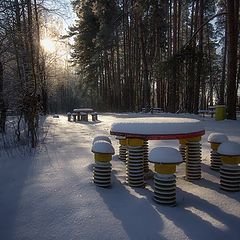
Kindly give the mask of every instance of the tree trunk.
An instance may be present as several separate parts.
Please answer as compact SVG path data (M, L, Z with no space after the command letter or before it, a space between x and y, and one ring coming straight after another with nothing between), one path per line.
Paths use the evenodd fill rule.
M198 55L197 60L198 58L197 67L197 76L194 89L194 113L197 114L198 114L199 102L200 90L200 86L202 79L201 75L202 75L203 54L203 29L201 29L199 33L199 42L198 51ZM199 0L199 11L198 10L197 12L198 8L196 8L196 15L198 15L198 11L199 13L199 25L200 27L203 23L203 0ZM203 89L202 90L203 92Z
M219 100L218 104L223 105L225 104L225 100L224 102L225 96L225 86L226 70L226 64L227 48L227 21L225 24L225 33L224 46L223 55L222 70L222 74L220 83L220 87Z
M6 114L7 109L6 108L3 96L3 65L1 61L0 62L0 132L4 133L5 131Z
M227 26L228 32L227 30L228 42L227 53L228 61L227 82L227 110L228 114L226 118L235 120L236 118L236 104L237 98L236 85L237 65L237 51L238 47L239 15L239 0L227 0Z
M146 110L149 108L150 108L150 88L149 77L149 73L147 59L146 50L146 46L144 36L145 38L144 33L145 33L143 24L141 20L140 21L140 31L141 29L140 35L141 49L142 55L143 73L143 100L144 106Z

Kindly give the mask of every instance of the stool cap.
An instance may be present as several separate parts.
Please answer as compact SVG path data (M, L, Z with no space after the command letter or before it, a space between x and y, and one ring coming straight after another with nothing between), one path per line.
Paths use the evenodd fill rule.
M233 156L240 156L240 144L235 142L229 141L227 142L225 142L221 144L220 145L218 148L217 152L222 155Z
M98 153L109 154L113 155L115 152L113 147L112 144L106 141L102 140L97 140L99 141L95 141L93 145L92 146L91 152L92 151L94 153Z
M96 136L93 140L93 144L97 141L101 140L109 142L111 145L111 141L110 138L104 135L98 135L100 136Z
M208 142L215 143L222 143L228 141L228 137L224 134L220 133L211 133L208 137Z
M124 136L116 136L116 139L119 140L125 140L127 138Z
M183 162L182 156L179 151L174 148L170 147L157 147L153 149L152 149L149 154L149 161L154 163L165 164L177 164Z

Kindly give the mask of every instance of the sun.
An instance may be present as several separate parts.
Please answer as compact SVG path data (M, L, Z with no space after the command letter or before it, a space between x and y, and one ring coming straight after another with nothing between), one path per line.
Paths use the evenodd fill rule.
M45 50L48 52L52 53L56 51L56 46L53 40L49 38L45 38L41 40L41 45L44 49Z

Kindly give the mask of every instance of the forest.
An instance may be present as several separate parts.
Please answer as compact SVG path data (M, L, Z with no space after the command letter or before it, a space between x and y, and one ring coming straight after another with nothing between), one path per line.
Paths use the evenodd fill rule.
M147 111L151 107L161 107L165 112L180 113L184 112L197 114L200 109L206 109L215 104L226 105L228 119L236 119L236 112L239 106L240 60L239 31L240 20L239 15L239 0L158 0L154 1L146 0L78 0L71 1L71 9L66 8L66 1L46 0L1 0L0 5L0 131L5 132L6 115L11 114L18 116L18 123L16 127L16 136L21 139L20 123L24 118L33 148L37 142L37 131L39 115L45 115L51 113L66 113L76 107L92 107L98 111L131 112L139 112L144 106ZM64 33L64 19L70 18L67 11L73 11L74 21Z
M82 78L82 84L91 100L91 104L106 111L137 111L143 107L160 107L169 112L175 112L179 111L193 113L198 113L198 109L207 109L209 105L220 104L227 104L229 118L235 118L237 99L237 87L239 83L240 68L239 59L239 1L229 1L203 0L183 1L179 0L165 1L128 0L120 1L97 1L87 0L85 1L73 1L73 6L77 16L75 25L70 28L70 36L74 36L74 40L72 56L73 62L77 68L77 72Z

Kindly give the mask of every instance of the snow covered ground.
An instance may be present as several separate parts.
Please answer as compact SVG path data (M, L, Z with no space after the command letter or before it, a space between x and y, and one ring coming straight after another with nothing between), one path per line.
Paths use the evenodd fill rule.
M240 121L232 121L228 120L216 122L214 119L197 117L204 123L206 131L202 141L203 146L202 179L193 183L184 180L184 163L177 167L177 207L168 207L159 205L153 201L153 180L148 180L145 189L131 188L125 184L125 168L124 163L119 161L117 155L113 156L112 188L107 189L96 187L92 182L92 167L94 162L91 147L93 138L97 135L109 134L111 124L121 118L140 116L136 114L104 114L99 116L100 123L78 123L68 122L66 116L62 116L58 119L50 116L45 121L45 130L47 134L45 141L37 148L35 152L8 150L0 152L0 240L18 239L25 240L30 239L37 240L56 239L60 240L77 239L82 240L91 239L135 239L139 240L170 239L197 239L223 239L240 240L240 192L230 193L219 190L219 174L209 169L210 147L206 137L212 132L221 132L227 134L230 140L240 143ZM150 141L150 149L157 146L169 146L178 147L177 141ZM118 142L114 136L110 136L116 152L118 154ZM184 115L184 117L195 117L192 115Z

